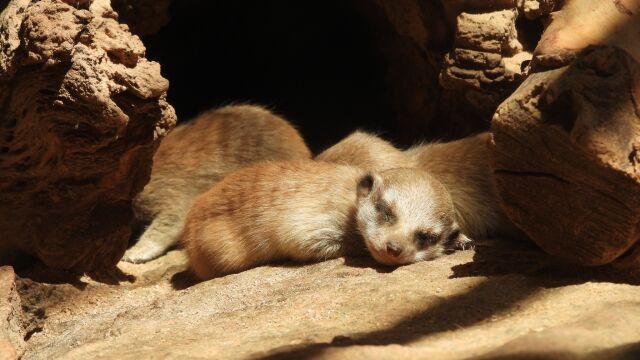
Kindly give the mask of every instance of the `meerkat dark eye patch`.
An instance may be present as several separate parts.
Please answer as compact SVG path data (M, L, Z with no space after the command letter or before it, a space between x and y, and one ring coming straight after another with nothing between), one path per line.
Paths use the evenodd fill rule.
M383 201L382 200L378 200L375 205L375 208L379 216L380 222L387 223L393 222L395 220L395 216L392 211L390 206Z
M451 246L455 244L460 234L460 230L459 229L455 229L448 235L446 243L447 246Z
M415 234L415 240L419 248L423 248L427 246L435 244L438 241L439 237L438 235L432 232L428 231L417 231Z

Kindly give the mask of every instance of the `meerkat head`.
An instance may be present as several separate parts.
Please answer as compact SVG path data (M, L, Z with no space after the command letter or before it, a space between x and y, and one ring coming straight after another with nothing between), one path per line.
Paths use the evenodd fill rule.
M449 192L438 180L421 170L398 168L384 171L378 174L374 173L367 174L360 179L357 189L358 198L357 219L357 226L371 255L379 262L388 265L398 265L433 259L441 255L456 244L463 244L470 241L460 230L455 218L455 212Z

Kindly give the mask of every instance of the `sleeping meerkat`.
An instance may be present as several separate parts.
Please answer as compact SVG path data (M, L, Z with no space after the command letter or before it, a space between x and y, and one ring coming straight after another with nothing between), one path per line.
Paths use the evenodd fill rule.
M376 171L402 167L407 168L414 167L414 159L387 141L373 134L361 131L356 131L351 134L336 144L325 150L314 158L315 160L352 165L368 170Z
M500 235L508 235L521 236L521 232L509 220L500 205L497 191L495 187L488 144L490 135L487 131L482 133L451 142L438 142L428 143L416 146L405 152L411 157L417 168L424 170L436 177L448 190L453 201L459 223L465 234L473 238Z
M143 190L134 200L133 206L137 221L149 224L137 243L125 253L123 260L136 263L149 261L162 255L172 246L177 243L187 212L196 196L208 189L230 172L259 161L308 159L312 156L304 141L296 130L288 122L259 106L247 105L236 105L205 112L192 121L177 127L162 141L155 155L150 180Z
M383 264L398 265L436 258L452 243L464 241L464 236L459 231L450 197L442 185L426 173L415 169L395 169L379 172L368 172L355 167L324 162L299 161L295 162L271 162L258 164L233 172L196 199L187 217L182 238L182 243L188 255L191 267L197 276L206 279L240 271L271 262L282 260L314 261L361 253L366 248L375 259Z
M428 143L415 146L408 150L403 151L395 147L390 143L372 134L361 132L355 132L317 156L316 159L357 166L366 169L384 170L399 167L412 167L426 171L444 185L450 194L462 232L473 239L493 235L512 235L518 233L501 209L493 182L489 151L487 144L489 133L483 133L456 141L439 143ZM462 244L463 248L469 244Z

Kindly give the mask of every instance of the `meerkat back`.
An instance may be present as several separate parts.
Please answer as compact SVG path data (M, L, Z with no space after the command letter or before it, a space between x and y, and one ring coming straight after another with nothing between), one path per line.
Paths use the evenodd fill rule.
M488 146L489 133L485 132L455 141L441 143L435 142L422 145L407 150L407 154L413 158L418 168L425 170L440 180L450 192L460 224L464 232L473 238L499 234L504 235L518 234L518 231L507 218L499 204L498 196L494 185Z
M342 165L299 161L295 162L266 162L236 171L197 198L189 212L182 237L182 242L187 253L192 270L201 278L205 279L240 271L270 262L285 259L304 261L332 258L343 254L351 236L356 236L354 221L357 182L364 172L356 168Z
M259 106L247 105L236 105L205 112L192 121L177 127L162 141L155 155L150 181L136 198L133 205L137 220L150 224L141 236L137 244L126 252L124 260L137 263L151 260L163 254L176 243L183 226L186 214L194 198L233 171L257 162L273 160L287 160L310 159L311 154L304 141L295 128L282 118Z
M316 156L314 160L328 162L345 164L359 167L365 169L379 171L395 168L403 168L413 167L412 158L394 146L389 142L375 135L360 131L356 131L339 142Z

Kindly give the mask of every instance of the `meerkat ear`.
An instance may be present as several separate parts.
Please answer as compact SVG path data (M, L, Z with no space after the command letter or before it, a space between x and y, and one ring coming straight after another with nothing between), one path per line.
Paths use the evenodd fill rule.
M374 173L369 173L360 178L358 183L357 190L358 199L364 198L368 196L374 189L378 187L381 181L380 176Z

